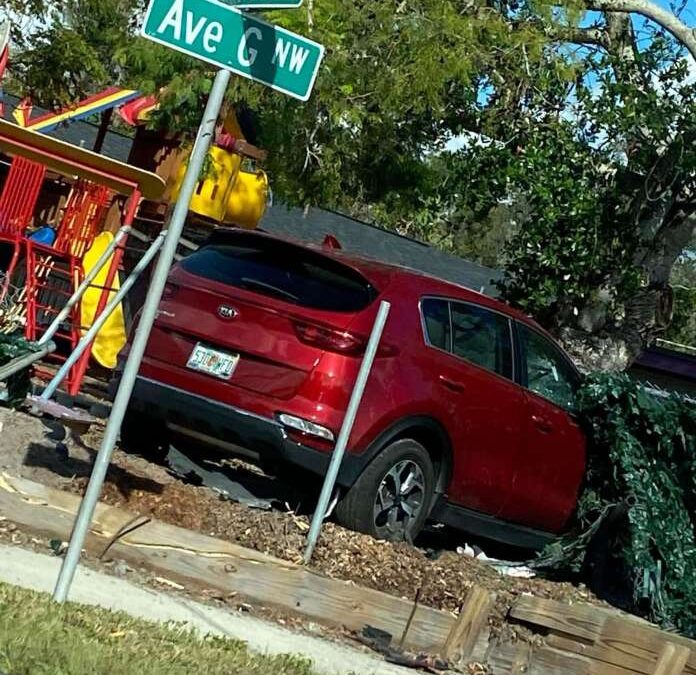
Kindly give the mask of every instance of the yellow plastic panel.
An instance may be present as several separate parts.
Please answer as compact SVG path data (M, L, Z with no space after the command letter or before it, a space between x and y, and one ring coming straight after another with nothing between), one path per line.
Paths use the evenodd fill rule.
M112 369L116 367L118 354L127 342L124 314L120 303L115 310L109 317L97 335L92 348L92 355L99 364L106 368ZM97 307L107 275L113 261L113 256L97 275L92 285L86 291L81 302L81 313L82 335L92 325ZM113 234L109 232L104 232L96 237L92 245L83 258L83 268L85 275L91 270L113 239ZM120 287L118 274L114 277L113 290L109 294L108 301L110 301Z
M260 170L256 172L240 172L228 198L227 207L224 219L227 224L233 224L246 229L255 229L263 215L265 211L268 197L268 179L266 173Z
M212 163L212 168L207 177L199 183L189 206L190 211L218 222L223 221L229 196L233 188L239 172L242 160L240 156L214 146L209 150L209 157ZM177 200L188 163L182 163L177 174L172 191L172 201Z

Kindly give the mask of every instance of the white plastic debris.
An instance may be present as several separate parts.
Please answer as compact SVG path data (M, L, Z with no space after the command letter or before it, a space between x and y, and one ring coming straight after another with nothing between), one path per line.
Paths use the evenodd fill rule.
M532 569L523 563L504 561L488 557L483 550L476 546L471 546L466 544L462 547L457 547L456 550L458 554L473 558L489 565L502 575L517 578L533 578L537 575Z

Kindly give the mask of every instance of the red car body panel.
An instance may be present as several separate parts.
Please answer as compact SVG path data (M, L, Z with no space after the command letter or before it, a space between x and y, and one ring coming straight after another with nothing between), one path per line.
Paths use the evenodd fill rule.
M568 413L536 394L525 392L526 405L526 426L521 458L515 465L515 474L508 504L499 517L524 522L530 526L556 532L561 530L575 509L577 496L586 471L585 437L577 424Z
M514 382L426 343L419 304L424 297L439 297L483 306L550 337L527 317L492 298L412 270L391 266L332 250L315 248L316 253L354 269L375 287L379 297L393 304L349 443L349 454L359 456L371 449L382 433L408 418L429 418L447 433L452 454L447 497L450 503L513 522L551 532L559 532L573 513L585 468L585 440L569 413ZM344 331L366 340L379 307L377 298L361 310L349 312L300 307L282 299L195 275L178 265L172 272L139 376L271 420L283 411L324 426L337 436L360 363L360 354L337 353L302 341L298 336L298 323ZM230 382L187 369L187 361L197 342L242 355ZM304 436L304 445L329 454L333 445L325 440ZM237 313L232 317L223 317L218 310L224 304ZM305 248L278 239L279 245Z

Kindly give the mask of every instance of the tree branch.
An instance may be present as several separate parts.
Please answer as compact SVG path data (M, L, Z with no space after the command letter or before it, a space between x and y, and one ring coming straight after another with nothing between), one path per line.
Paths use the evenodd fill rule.
M660 7L649 0L587 0L586 5L588 9L609 12L638 13L654 21L668 31L684 45L696 61L696 31L688 26L672 13Z
M568 42L578 44L598 45L603 47L607 47L607 37L604 30L600 28L589 28L567 27L557 26L549 36L555 41Z

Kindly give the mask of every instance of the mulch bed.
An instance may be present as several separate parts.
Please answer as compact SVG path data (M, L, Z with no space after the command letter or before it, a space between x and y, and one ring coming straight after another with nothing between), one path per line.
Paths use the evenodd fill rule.
M586 589L570 584L541 579L522 579L503 576L486 564L455 552L446 551L435 558L429 557L425 551L405 543L384 542L343 528L327 521L311 563L312 568L330 577L350 582L412 600L419 588L421 604L445 611L457 612L468 590L475 583L497 594L497 608L491 617L493 627L502 625L504 617L517 595L526 594L568 602L598 602ZM220 538L295 563L301 563L309 522L308 518L289 512L259 510L223 499L215 491L163 477L159 467L156 481L150 478L146 463L117 452L101 498L104 502L175 525ZM81 495L87 484L87 478L75 478L70 484L71 491Z

